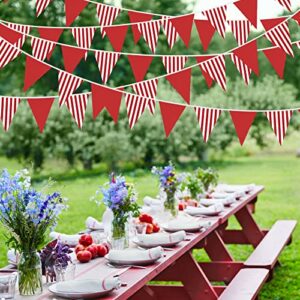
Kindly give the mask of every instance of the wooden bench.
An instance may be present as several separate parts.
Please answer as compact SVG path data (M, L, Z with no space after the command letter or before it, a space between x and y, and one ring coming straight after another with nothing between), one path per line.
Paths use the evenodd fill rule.
M253 252L244 264L246 268L266 268L272 270L276 264L279 256L282 251L286 245L290 243L292 234L296 226L297 221L291 220L278 220L273 226Z
M246 268L241 270L240 270L230 283L225 289L222 293L218 299L221 300L253 300L257 298L259 292L266 281L268 277L269 272L267 269L251 268Z

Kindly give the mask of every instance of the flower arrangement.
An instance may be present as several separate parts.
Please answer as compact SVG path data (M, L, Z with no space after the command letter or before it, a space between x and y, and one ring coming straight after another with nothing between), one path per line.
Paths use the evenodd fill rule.
M218 183L219 176L216 170L210 168L206 169L204 169L198 168L195 172L196 177L200 180L201 180L202 183L206 192L208 191L210 187L213 187L217 185Z
M203 185L201 181L198 177L193 174L189 173L186 173L180 176L183 178L181 183L180 185L180 189L181 191L185 191L187 189L190 193L192 199L197 199L197 196L202 193L203 193L204 189Z

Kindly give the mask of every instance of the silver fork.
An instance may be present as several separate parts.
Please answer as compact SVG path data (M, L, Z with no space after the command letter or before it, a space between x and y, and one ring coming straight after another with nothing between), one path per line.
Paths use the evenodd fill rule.
M128 264L120 265L115 265L110 263L106 263L107 265L108 266L114 268L120 269L125 268L130 268L141 269L145 269L147 268L143 266L133 265Z

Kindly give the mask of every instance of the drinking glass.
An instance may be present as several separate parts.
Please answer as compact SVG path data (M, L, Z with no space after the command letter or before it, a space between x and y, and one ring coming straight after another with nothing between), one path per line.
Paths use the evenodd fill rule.
M14 272L14 273L7 275L0 275L0 299L14 299L15 293L16 284L18 275L17 276L17 272Z
M74 263L68 263L67 265L57 262L54 266L54 271L56 275L56 282L60 282L65 281L74 280L75 276L76 266Z

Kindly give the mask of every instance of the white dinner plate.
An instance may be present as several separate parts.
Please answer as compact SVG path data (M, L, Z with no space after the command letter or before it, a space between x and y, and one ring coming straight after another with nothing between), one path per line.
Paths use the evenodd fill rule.
M202 227L201 225L197 223L198 224L186 224L185 226L177 227L173 227L168 224L162 224L162 226L161 226L165 231L170 232L175 232L185 230L183 231L190 232L195 232L199 231Z
M135 238L131 241L140 247L147 249L154 248L158 246L165 247L174 247L182 241L171 242L167 242L153 243L152 244L148 243L146 244L140 241L136 238Z
M134 265L145 266L153 264L161 257L158 258L150 259L137 259L133 260L119 259L110 259L108 254L104 256L106 260L108 260L110 264L121 265ZM141 251L143 251L142 249Z

